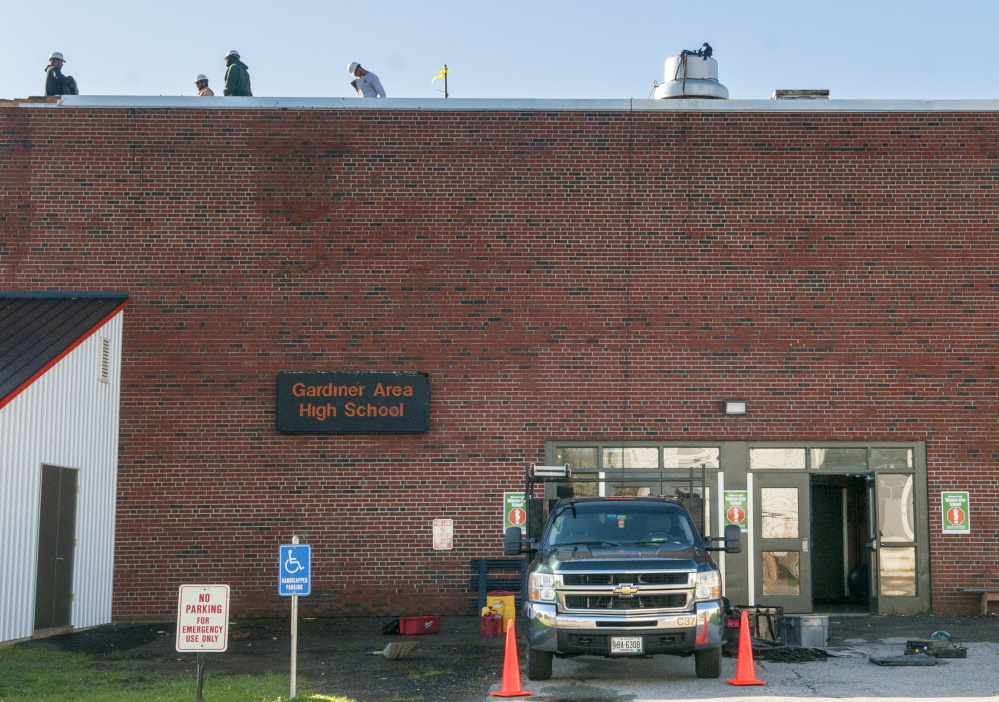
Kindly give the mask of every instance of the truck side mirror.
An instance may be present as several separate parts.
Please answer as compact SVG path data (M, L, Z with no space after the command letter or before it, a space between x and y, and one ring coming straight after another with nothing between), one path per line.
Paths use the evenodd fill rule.
M520 527L513 526L506 529L505 534L504 549L505 555L512 556L520 555L523 551L522 546L522 531Z
M725 536L725 553L737 554L741 552L741 528L737 525L731 524L725 526L724 534Z

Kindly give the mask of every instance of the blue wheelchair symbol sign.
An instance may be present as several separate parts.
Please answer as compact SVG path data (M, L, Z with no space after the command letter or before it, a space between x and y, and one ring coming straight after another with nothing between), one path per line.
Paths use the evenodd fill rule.
M279 585L279 596L310 596L311 586L310 570L311 560L311 546L306 544L298 544L296 545L281 545L279 553L280 562Z

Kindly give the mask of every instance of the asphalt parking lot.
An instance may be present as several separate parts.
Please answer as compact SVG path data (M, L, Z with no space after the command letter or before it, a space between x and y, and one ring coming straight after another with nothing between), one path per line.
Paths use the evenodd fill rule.
M522 681L523 689L535 693L530 697L554 701L619 702L647 702L682 699L716 700L737 698L751 700L824 699L877 700L999 700L999 618L926 616L920 617L830 617L828 651L835 655L826 660L801 663L781 663L754 659L756 677L766 683L761 686L732 686L725 681L736 678L736 658L724 658L722 679L704 680L694 677L693 659L667 656L629 660L584 657L554 661L552 680L541 682ZM937 660L936 665L921 667L886 667L873 664L868 658L903 655L908 639L925 639L938 630L947 631L969 650L967 659Z
M586 657L555 661L551 681L529 682L524 671L524 637L517 638L521 688L534 693L528 698L557 702L647 702L682 699L713 700L737 698L751 700L827 699L874 700L999 700L999 617L833 617L829 619L828 650L841 655L824 661L788 664L754 659L756 674L766 685L738 687L725 683L736 675L736 658L723 658L723 677L707 681L695 677L693 659L667 656L627 660ZM506 637L481 637L478 617L442 617L439 633L421 636L388 636L380 633L388 618L313 618L300 620L298 650L299 687L363 702L479 702L498 699L488 693L501 689ZM116 624L22 644L96 655L99 667L129 666L145 671L194 674L194 655L176 653L174 623ZM288 673L290 654L289 621L276 619L231 621L228 652L208 655L207 686L220 673ZM941 660L933 667L880 667L868 661L870 655L902 655L907 639L925 639L940 629L948 632L968 648L968 658ZM391 642L415 642L415 649L405 659L391 660L370 654ZM515 630L523 632L527 622L518 619Z
M690 699L705 700L739 698L757 700L799 699L904 700L961 700L996 699L999 694L999 643L969 643L968 658L942 661L931 667L880 667L869 662L868 655L893 655L903 653L905 640L897 644L857 645L853 655L820 662L794 663L756 662L756 678L766 681L766 685L737 687L724 682L736 675L736 659L723 659L723 677L718 680L701 680L693 676L693 659L668 657L634 660L614 660L595 658L555 660L552 680L543 682L523 681L522 688L535 693L530 697L558 701L618 702Z

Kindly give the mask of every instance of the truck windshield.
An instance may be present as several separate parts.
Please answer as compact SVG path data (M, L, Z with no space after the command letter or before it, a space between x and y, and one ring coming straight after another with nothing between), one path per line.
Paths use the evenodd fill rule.
M556 515L547 534L546 546L588 545L593 546L651 545L661 548L678 550L694 547L698 539L695 528L685 510L678 505L666 503L629 501L598 501L577 503L563 506Z

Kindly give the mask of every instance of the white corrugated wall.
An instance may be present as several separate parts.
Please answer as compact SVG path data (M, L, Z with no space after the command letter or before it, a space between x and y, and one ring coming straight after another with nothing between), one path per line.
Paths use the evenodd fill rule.
M79 489L76 517L76 547L73 578L72 624L76 629L110 622L111 615L119 425L119 408L123 312L120 312L0 410L0 641L28 638L33 634L38 530L42 464L78 469ZM108 383L101 381L101 337L111 340L111 363Z

